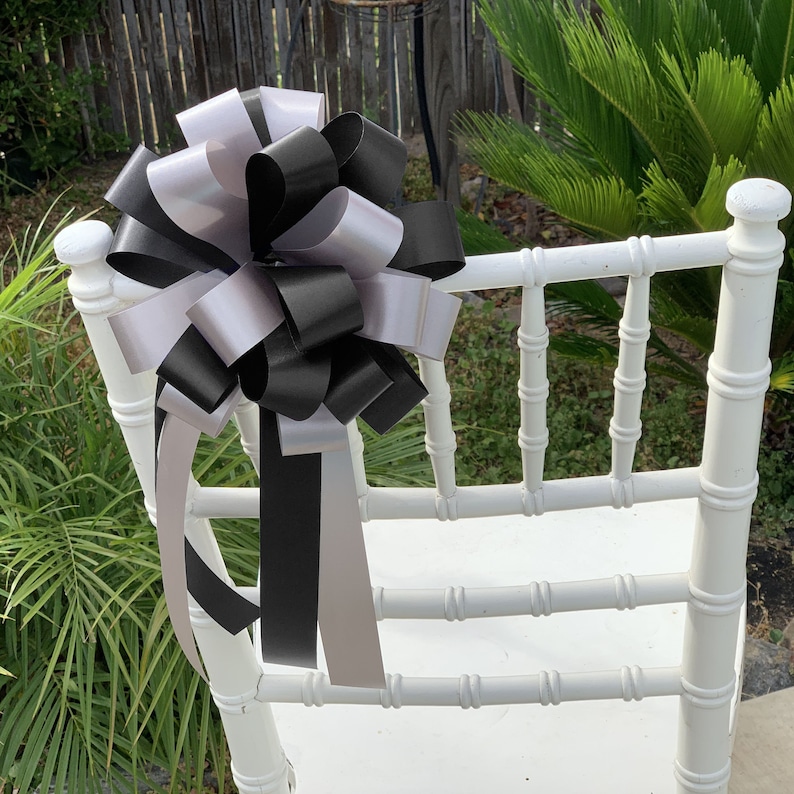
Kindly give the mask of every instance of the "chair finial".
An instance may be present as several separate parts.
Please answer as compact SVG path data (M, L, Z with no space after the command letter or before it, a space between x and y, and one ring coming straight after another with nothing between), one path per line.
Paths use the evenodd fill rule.
M769 179L759 178L753 178L740 181L729 188L726 199L726 209L735 218L750 222L776 222L787 216L791 209L792 197L788 189L782 185Z

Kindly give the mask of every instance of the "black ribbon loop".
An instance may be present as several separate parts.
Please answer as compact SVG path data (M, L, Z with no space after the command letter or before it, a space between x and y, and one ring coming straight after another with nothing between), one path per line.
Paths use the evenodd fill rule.
M192 272L207 272L217 268L230 273L238 266L227 254L216 247L184 231L171 220L154 197L147 176L147 167L161 158L140 144L105 194L105 199L131 218L133 222L122 217L108 256L108 263L124 275L151 286L164 287L174 283Z
M308 351L348 335L363 328L364 316L355 286L342 266L303 266L299 267L269 267L263 268L276 287L294 343L299 350Z
M367 350L364 340L353 337L338 342L332 362L331 378L324 403L333 415L343 424L351 422L393 385L393 381Z
M232 370L226 366L194 326L190 325L166 356L157 371L158 376L178 390L207 413L212 413L234 389L237 384L237 378Z
M245 172L249 203L250 243L256 259L270 251L271 242L298 221L318 203L320 199L338 185L338 170L334 154L324 137L317 131L309 127L300 127L249 158Z
M404 225L403 241L397 253L388 266L393 269L410 272L437 280L458 272L465 264L465 256L461 242L453 206L447 202L430 201L406 205L394 209L393 213L401 219Z
M392 383L382 394L360 413L361 418L374 430L380 434L384 434L402 419L414 407L429 394L427 390L405 358L396 348L391 345L362 340L367 350Z
M358 113L348 111L330 121L321 132L331 146L337 161L340 185L346 186L378 205L383 206L392 199L401 182L407 161L407 149L403 141Z
M295 346L286 324L282 324L261 343L238 361L239 380L244 396L261 406L299 421L305 420L319 408L326 394L331 375L331 356L328 350L321 349L302 354Z
M250 120L263 148L272 143L272 139L270 134L261 100L261 92L259 88L255 88L240 92L240 97Z

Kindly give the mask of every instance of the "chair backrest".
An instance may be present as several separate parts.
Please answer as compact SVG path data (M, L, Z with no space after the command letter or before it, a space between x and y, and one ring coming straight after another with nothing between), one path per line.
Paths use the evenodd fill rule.
M518 337L521 483L460 487L455 480L456 442L444 363L419 358L420 376L430 394L423 402L427 448L436 484L428 488L374 488L367 485L361 439L354 422L350 428L361 520L424 519L453 520L491 516L530 516L595 507L629 508L641 503L697 497L698 505L690 570L655 576L627 576L581 582L535 582L521 588L447 588L404 591L375 588L377 617L461 619L481 615L542 615L558 611L604 609L684 602L688 605L682 665L657 669L627 667L594 674L542 672L507 679L466 676L435 680L388 675L386 690L334 687L323 674L263 675L247 632L229 637L194 603L191 607L193 627L227 731L240 791L286 792L287 772L268 702L457 705L461 706L613 698L630 700L657 695L678 695L681 703L676 776L680 792L725 791L729 774L729 726L736 694L735 658L744 602L747 531L757 487L756 465L764 402L770 371L768 355L777 279L784 243L776 223L789 212L791 197L786 188L765 180L747 180L730 188L726 206L736 222L728 230L690 235L634 238L621 242L470 257L464 270L433 285L450 293L519 286L523 291ZM544 481L544 454L548 443L545 285L607 276L627 277L626 302L619 328L620 347L611 422L612 460L610 475ZM636 473L632 467L640 433L651 283L655 273L722 265L722 281L715 346L708 368L709 391L702 462L700 467ZM154 292L111 270L104 262L112 232L101 222L87 221L68 228L55 241L58 258L73 269L69 285L105 379L114 416L121 426L153 520L156 516L154 489L154 375L130 375L107 320L109 314ZM191 482L186 534L208 564L229 580L207 518L258 515L256 490L208 488ZM257 411L247 402L235 414L245 449L257 465ZM257 601L255 588L240 588L246 598ZM245 772L262 766L273 771L263 776Z

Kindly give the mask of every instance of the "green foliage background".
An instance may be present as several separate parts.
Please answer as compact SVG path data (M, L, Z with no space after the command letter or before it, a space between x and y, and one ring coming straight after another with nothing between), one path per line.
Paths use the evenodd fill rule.
M794 186L794 0L608 0L579 9L568 0L482 0L482 14L502 50L542 103L538 128L493 115L465 114L460 127L474 157L494 178L533 197L564 218L569 225L600 239L623 239L631 235L693 232L725 228L731 222L723 203L727 187L745 176L763 176ZM712 350L719 274L696 271L655 277L652 319L655 329L671 331L705 354ZM773 387L781 392L794 392L794 272L789 254L782 269L772 342ZM600 328L613 320L614 300L596 285L573 285L555 290L563 311L577 314L583 326ZM574 332L556 342L559 351L594 360L616 360L616 341L608 334L594 339ZM703 383L703 368L693 367L656 333L650 342L658 355L652 366L685 382ZM781 223L790 249L794 242L794 215Z
M78 69L67 72L59 68L53 57L61 38L84 31L97 17L102 0L4 0L0 5L0 158L0 198L15 190L30 186L37 176L51 174L76 163L84 153L81 137L84 121L79 109L86 96L86 87L103 79L97 69L88 74ZM93 122L91 133L95 153L117 150L123 143L118 136L110 135Z

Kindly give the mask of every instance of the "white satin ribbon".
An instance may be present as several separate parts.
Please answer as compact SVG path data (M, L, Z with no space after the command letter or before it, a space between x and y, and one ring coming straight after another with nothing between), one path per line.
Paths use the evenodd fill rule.
M191 323L185 312L200 298L222 282L226 275L219 271L213 271L206 274L192 274L136 304L109 316L109 322L131 373L135 374L157 368Z
M403 236L403 224L399 218L345 187L338 187L331 191L302 219L273 242L273 247L287 264L316 265L341 265L353 279L365 279L384 269L393 258L400 246Z
M187 310L187 315L228 367L278 327L285 320L275 287L267 276L250 262L238 270Z
M325 94L299 90L260 86L260 98L271 138L274 142L301 126L309 126L320 131L325 121Z

